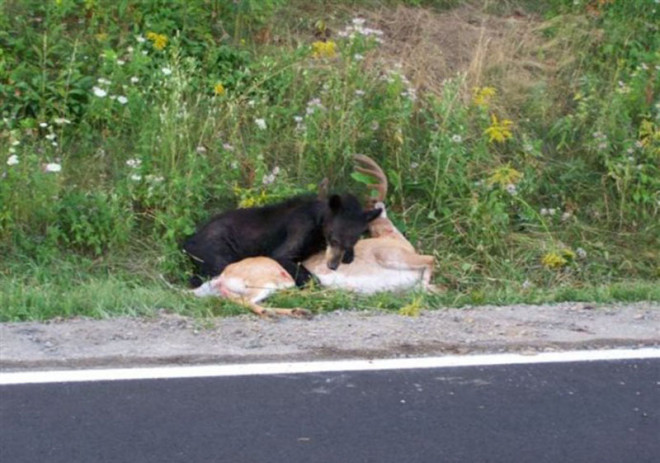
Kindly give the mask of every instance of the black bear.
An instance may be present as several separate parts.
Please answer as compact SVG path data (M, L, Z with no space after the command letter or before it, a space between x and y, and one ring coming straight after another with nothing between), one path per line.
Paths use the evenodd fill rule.
M295 279L297 285L302 286L312 275L298 263L326 248L328 268L335 270L341 263L350 263L353 259L353 246L367 229L369 222L380 215L380 208L365 212L355 196L348 194L342 196L333 195L327 200L306 196L298 197L276 204L260 207L231 210L215 216L184 243L183 248L196 265L198 275L191 277L191 287L202 285L201 277L211 277L219 275L227 265L248 257L265 256L273 258Z

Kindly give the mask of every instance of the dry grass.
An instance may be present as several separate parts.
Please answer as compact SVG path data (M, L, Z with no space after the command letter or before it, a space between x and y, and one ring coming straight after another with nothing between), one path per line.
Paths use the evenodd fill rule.
M514 105L522 99L528 89L554 68L550 60L543 61L536 57L544 42L539 32L543 24L539 18L519 12L504 17L486 13L484 3L471 3L443 12L435 12L428 9L400 6L395 9L385 8L378 11L363 12L369 24L385 31L385 43L375 53L373 59L390 63L401 63L404 73L419 90L440 94L442 87L442 81L461 73L466 75L466 91L476 86L494 85L504 94L509 105Z

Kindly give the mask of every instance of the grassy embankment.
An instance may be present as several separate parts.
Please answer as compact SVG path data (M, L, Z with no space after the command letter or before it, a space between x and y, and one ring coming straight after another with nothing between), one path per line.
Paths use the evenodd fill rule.
M278 0L180 2L83 0L3 0L0 4L0 257L0 320L48 319L56 316L150 314L158 307L201 316L240 312L232 304L196 300L163 284L160 274L182 288L188 266L177 244L210 214L228 207L260 204L312 189L326 175L335 189L364 193L363 185L351 178L351 154L364 153L378 160L388 173L390 216L421 250L437 257L436 283L446 289L441 295L385 294L367 298L313 289L278 294L274 303L322 311L340 307L383 308L414 315L419 308L469 304L562 301L659 300L660 114L660 7L653 1L609 1L334 1L328 6Z

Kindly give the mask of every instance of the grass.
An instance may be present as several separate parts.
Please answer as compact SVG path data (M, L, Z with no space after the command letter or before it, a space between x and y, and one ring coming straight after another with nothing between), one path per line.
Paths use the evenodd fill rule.
M436 283L446 289L441 295L385 294L367 298L315 289L282 293L271 300L274 305L307 307L318 312L340 308L380 308L414 314L417 308L527 302L659 300L660 258L660 56L659 9L653 2L593 1L334 1L320 9L306 2L210 2L67 0L52 2L4 0L0 17L0 99L3 103L0 138L0 282L3 321L79 316L149 315L159 308L200 316L240 313L241 309L227 302L194 300L180 290L190 269L178 244L211 214L229 207L259 205L314 189L326 175L335 189L365 193L364 186L351 178L351 155L362 152L376 159L389 175L389 215L420 250L436 255Z
M108 271L107 264L84 259L68 259L39 264L22 265L11 270L0 279L1 304L0 322L38 320L84 316L97 319L119 316L151 316L161 309L195 317L229 316L245 313L245 309L228 301L213 299L200 299L192 297L182 288L174 288L159 277L146 274L138 276L123 270ZM306 308L317 314L339 309L382 310L414 316L418 313L414 307L429 309L483 305L534 304L580 301L596 303L646 301L660 301L660 285L647 281L619 281L596 285L591 284L544 287L523 287L513 282L485 282L476 277L474 285L467 285L466 290L448 289L438 294L429 294L414 292L398 294L383 293L372 296L360 296L350 293L311 287L303 290L294 289L277 294L269 300L268 305L275 307L299 307Z

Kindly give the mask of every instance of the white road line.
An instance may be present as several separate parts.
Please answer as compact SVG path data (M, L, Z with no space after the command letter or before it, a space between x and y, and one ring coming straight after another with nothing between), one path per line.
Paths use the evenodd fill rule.
M299 362L281 363L265 363L163 367L36 371L0 373L0 386L6 385L131 380L217 377L335 372L414 369L479 366L534 364L645 359L660 359L660 348L641 348L639 349L624 349L550 352L528 355L515 353L414 358Z

